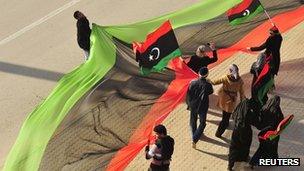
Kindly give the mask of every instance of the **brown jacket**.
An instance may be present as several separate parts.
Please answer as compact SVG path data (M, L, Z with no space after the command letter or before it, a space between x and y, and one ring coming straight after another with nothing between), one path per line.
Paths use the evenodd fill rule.
M238 80L234 80L231 75L226 75L221 78L210 82L214 85L222 84L222 86L219 90L218 93L219 99L217 105L220 108L224 111L230 113L232 113L235 108L237 99L237 93L239 92L241 100L245 98L243 87L244 82L243 81L240 77Z

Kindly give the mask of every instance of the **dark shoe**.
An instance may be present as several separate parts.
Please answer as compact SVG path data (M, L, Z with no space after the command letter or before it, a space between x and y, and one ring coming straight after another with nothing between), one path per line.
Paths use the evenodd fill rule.
M246 162L250 162L251 161L251 157L249 156L248 155Z
M215 136L219 138L223 138L222 137L220 134L216 133Z
M232 171L233 170L234 162L229 161L227 170Z
M221 138L222 136L222 135L218 129L215 134L216 137Z
M254 170L252 169L254 169L254 165L251 165L250 163L250 169Z

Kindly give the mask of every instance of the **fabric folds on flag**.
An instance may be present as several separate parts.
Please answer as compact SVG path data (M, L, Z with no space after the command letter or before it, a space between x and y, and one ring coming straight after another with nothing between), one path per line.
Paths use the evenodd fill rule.
M254 17L258 14L264 10L264 9L259 0L243 0L243 2L229 10L227 12L228 19L230 24L233 25L237 25L242 23Z
M258 76L258 77L254 83L252 88L253 90L253 95L260 104L260 105L264 105L266 103L267 99L265 98L270 89L274 86L274 76L271 71L270 62L271 55L266 58L266 62L261 72Z

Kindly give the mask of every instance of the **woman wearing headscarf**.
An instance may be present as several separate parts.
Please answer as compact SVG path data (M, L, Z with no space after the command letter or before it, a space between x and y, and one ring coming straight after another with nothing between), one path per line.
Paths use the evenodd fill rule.
M254 127L260 128L260 117L259 108L255 100L251 99L245 99L239 103L233 113L235 116L234 120L235 124L232 134L228 157L228 170L232 170L235 162L247 162L249 158L250 146L251 146L252 138L252 132L251 125L256 126Z
M260 144L258 149L253 156L250 162L251 167L252 166L257 165L260 158L278 158L278 144L280 137L281 136L277 136L274 140L264 139L260 138L260 136L262 136L268 131L272 131L276 130L279 124L284 118L284 116L280 107L280 97L278 96L274 96L274 97L268 100L266 104L262 107L261 114L262 123L261 127L264 128L260 131L259 135L259 140Z
M235 108L237 99L237 95L239 91L240 99L242 101L245 97L243 89L243 85L244 83L242 79L239 74L239 70L237 65L233 64L229 67L229 74L226 75L219 79L211 81L211 84L216 85L222 84L222 87L219 89L218 94L219 98L218 101L217 106L222 109L222 120L219 124L218 128L216 132L216 137L221 137L224 132L229 125L229 121L231 114Z

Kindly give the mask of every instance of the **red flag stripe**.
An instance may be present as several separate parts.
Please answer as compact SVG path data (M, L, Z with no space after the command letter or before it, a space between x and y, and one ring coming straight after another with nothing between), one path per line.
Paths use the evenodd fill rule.
M133 43L133 48L135 47L137 51L141 52L139 53L144 53L147 49L149 47L156 41L161 37L167 33L172 30L172 28L171 24L169 20L168 20L160 26L157 30L153 32L148 35L147 36L146 41L143 43Z
M111 161L107 168L107 171L120 171L124 169L127 165L136 155L147 143L148 139L153 140L151 136L151 131L153 130L153 126L161 123L178 105L184 101L185 97L190 81L197 77L197 74L192 71L183 61L178 58L176 58L171 61L170 66L174 71L175 69L176 79L171 82L167 90L155 103L150 110L143 119L141 123L135 131L130 140L128 145L117 152L115 156Z
M264 66L261 72L258 77L253 86L256 86L258 82L259 83L262 79L262 78L266 77L267 74L269 74L270 70L269 62L267 60L268 60L270 59L266 59L266 64Z
M278 125L276 130L272 130L268 131L263 135L261 136L257 136L261 139L266 140L269 138L278 136L283 130L287 127L294 117L294 115L290 115L286 117L278 124L280 125Z
M248 8L255 0L243 0L243 2L234 7L227 11L227 14L228 16L240 13Z

